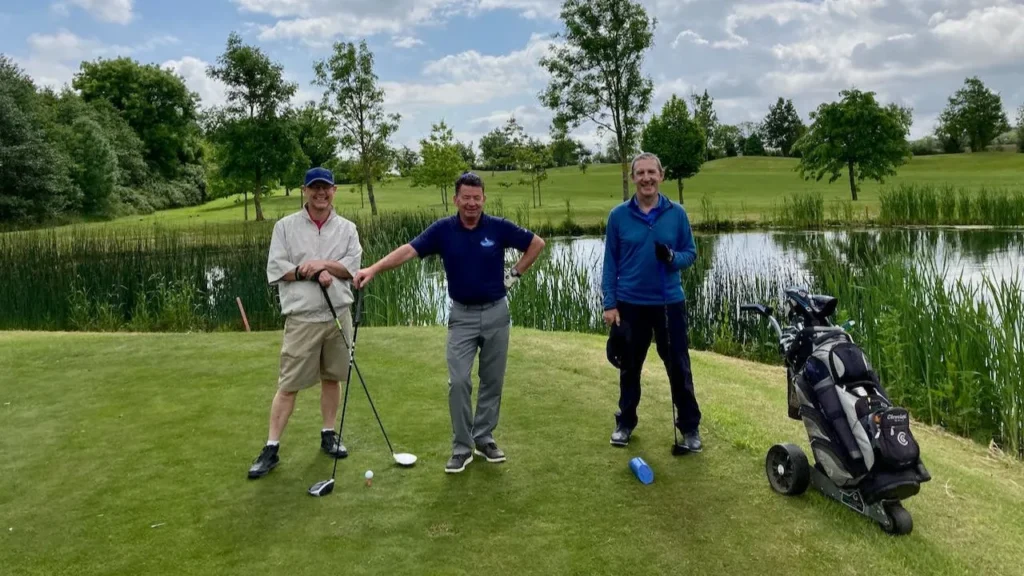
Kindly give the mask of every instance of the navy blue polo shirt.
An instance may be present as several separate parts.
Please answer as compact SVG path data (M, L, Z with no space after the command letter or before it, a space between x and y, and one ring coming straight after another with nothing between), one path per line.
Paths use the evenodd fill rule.
M435 254L441 257L446 273L449 295L454 301L469 305L491 303L506 296L504 281L505 270L504 255L506 247L526 251L534 237L533 233L505 219L482 214L478 225L473 229L467 229L457 214L436 221L410 243L421 259Z

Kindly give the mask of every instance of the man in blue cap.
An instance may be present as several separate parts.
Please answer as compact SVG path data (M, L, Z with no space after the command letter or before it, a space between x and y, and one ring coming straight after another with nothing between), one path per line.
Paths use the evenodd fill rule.
M677 439L672 448L673 454L700 452L703 446L699 431L701 414L694 390L689 354L688 319L684 292L681 285L681 271L692 266L697 256L696 245L687 214L681 205L671 201L658 190L665 174L658 157L649 153L642 153L633 160L631 173L636 189L634 196L611 211L607 222L602 286L605 322L612 328L608 343L608 360L620 370L620 393L615 428L610 441L613 446L626 446L638 421L637 410L641 396L641 373L653 337L669 378L673 405L678 411L674 424L684 437L681 443Z
M464 173L455 182L454 202L458 213L435 222L409 243L403 245L356 275L355 286L360 288L370 282L376 274L396 268L413 259L437 255L443 260L451 301L446 352L448 368L449 405L452 427L452 455L444 467L447 473L461 473L473 459L474 451L492 463L504 462L507 456L496 444L493 434L498 422L509 342L510 316L506 292L532 265L546 244L539 236L505 219L484 214L484 183L476 174ZM479 388L475 416L472 410L472 367L479 353ZM508 247L523 253L518 262L509 269L505 270L505 252Z
M323 168L313 168L307 172L302 190L305 200L302 210L281 219L275 224L268 255L267 282L278 287L282 314L285 319L277 388L271 407L268 441L249 470L249 478L261 478L279 464L279 441L294 407L297 393L320 382L323 426L321 433L321 450L336 458L345 458L347 451L334 427L340 396L340 382L346 379L349 361L349 346L353 329L350 309L354 296L350 287L351 280L360 270L362 250L355 224L334 212L333 202L336 191L332 172ZM345 332L343 340L321 291L321 285L327 290Z

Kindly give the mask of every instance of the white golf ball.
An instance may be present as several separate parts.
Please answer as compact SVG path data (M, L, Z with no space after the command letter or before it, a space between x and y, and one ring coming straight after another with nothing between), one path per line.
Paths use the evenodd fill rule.
M365 474L365 478L368 479L374 478L373 477L373 473L371 470L367 470Z

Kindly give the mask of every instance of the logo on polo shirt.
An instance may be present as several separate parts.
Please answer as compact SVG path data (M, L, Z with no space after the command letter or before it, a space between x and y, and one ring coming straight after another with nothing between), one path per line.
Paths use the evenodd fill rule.
M489 238L485 237L480 243L482 247L490 247L494 246L495 243L491 240Z

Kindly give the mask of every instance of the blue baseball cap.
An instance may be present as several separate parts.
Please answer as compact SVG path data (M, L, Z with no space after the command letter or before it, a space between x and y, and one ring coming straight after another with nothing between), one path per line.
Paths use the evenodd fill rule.
M322 181L333 186L334 182L333 173L328 169L320 167L316 167L307 171L305 175L305 182L304 186L308 186L314 182L318 181Z

